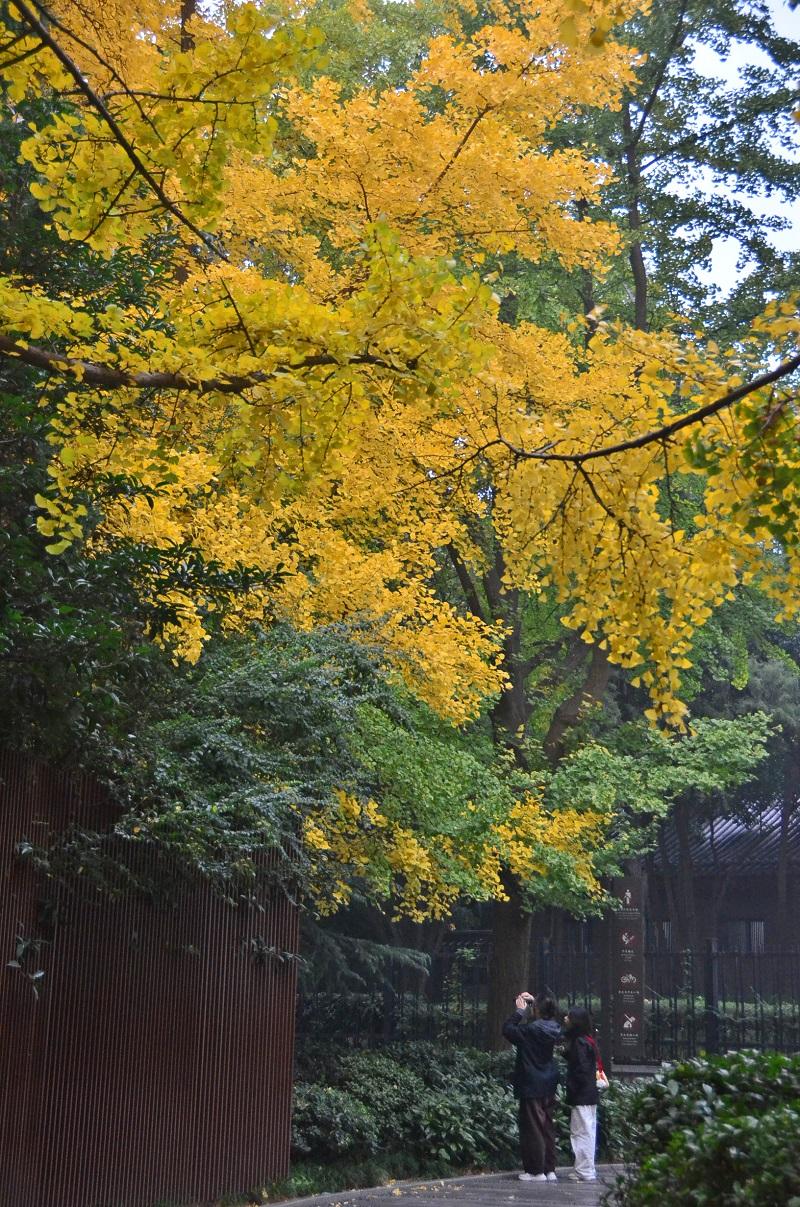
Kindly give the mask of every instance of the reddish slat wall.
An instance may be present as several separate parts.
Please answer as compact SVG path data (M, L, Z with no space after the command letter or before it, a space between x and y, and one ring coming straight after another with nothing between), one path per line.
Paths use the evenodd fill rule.
M14 956L16 934L41 935L41 900L55 895L53 888L13 854L19 840L39 841L73 821L98 830L109 823L109 812L92 782L39 765L23 757L0 753L0 1203L5 1207L153 1207L158 1203L207 1203L225 1193L245 1191L286 1173L288 1162L295 993L295 961L255 963L248 942L257 935L280 951L297 951L298 912L281 895L263 914L227 908L206 890L192 892L177 910L159 910L140 900L98 903L90 891L68 897L37 965L45 970L39 1001L23 976L5 966Z

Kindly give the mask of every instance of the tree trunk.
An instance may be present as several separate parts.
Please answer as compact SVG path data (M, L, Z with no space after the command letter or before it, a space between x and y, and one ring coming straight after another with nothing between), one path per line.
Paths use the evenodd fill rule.
M690 834L690 807L687 802L681 801L675 805L674 815L678 845L678 904L679 944L682 949L689 949L693 951L697 949L697 925L694 886L694 868L691 855Z
M509 898L508 902L494 902L492 918L492 935L493 939L489 971L486 1045L489 1051L503 1050L507 1044L501 1033L502 1024L513 1011L515 998L520 991L529 990L531 933L531 914L525 910L521 889L516 880L509 876L504 882Z
M501 1025L512 1009L515 997L523 989L528 988L526 982L530 972L531 916L523 907L524 900L521 886L510 876L504 881L510 902L494 904L492 918L492 951L489 968L489 991L487 1011L487 1044L492 1051L502 1047ZM544 742L545 753L554 765L563 754L563 742L569 728L578 722L587 703L600 698L608 683L610 666L603 652L595 645L585 682L555 713ZM497 718L493 717L495 741L505 738L522 763L517 734L519 724L526 724L531 712L525 689L525 677L517 652L517 661L505 663L512 671L512 684L496 706Z
M531 707L527 697L524 678L515 669L510 676L510 681L491 713L491 720L494 743L497 747L511 750L518 765L525 768L526 762L522 747L525 729L530 717ZM510 661L506 661L506 666L513 665Z
M452 545L448 552L470 611L481 619L501 620L507 628L503 648L505 668L510 682L490 713L493 739L496 747L512 751L518 766L526 768L523 740L532 709L526 686L533 663L522 658L522 635L523 609L520 591L503 586L505 567L501 547L495 545L491 562L482 580L485 606L470 572ZM509 901L494 903L492 915L492 944L489 966L486 1041L489 1050L503 1049L502 1023L510 1015L516 995L527 987L530 970L531 916L525 909L522 887L508 874L504 882ZM600 699L608 683L611 668L603 652L594 645L585 683L556 710L544 743L545 752L553 765L562 757L565 734L580 718L589 701ZM577 645L578 665L590 647Z
M598 645L592 646L591 660L586 678L581 687L559 706L555 713L543 743L543 749L551 765L555 765L564 754L564 741L569 730L575 726L581 718L587 706L601 699L609 682L611 666L604 652Z
M181 0L180 15L180 47L182 52L186 52L193 49L195 45L194 40L188 30L189 21L196 15L197 0Z
M504 878L504 887L510 899L506 902L495 902L492 907L492 939L489 963L489 979L487 1009L486 1042L488 1050L501 1050L507 1045L501 1034L502 1023L512 1013L515 996L528 987L531 938L531 914L524 909L521 888L515 878L508 874ZM525 767L525 759L521 743L531 710L526 691L526 677L520 659L521 627L519 595L514 592L514 617L508 616L510 599L503 598L509 632L504 644L505 664L510 676L509 684L492 710L491 720L495 746L512 750L518 766ZM490 597L493 586L488 583Z
M777 944L784 951L793 947L797 942L795 921L792 915L790 895L790 862L791 858L790 827L791 819L797 805L797 799L791 789L784 795L781 806L780 831L776 883L777 893L777 918L778 922L776 938Z
M594 287L594 278L590 269L580 269L580 292L583 311L586 321L586 327L584 337L584 344L587 349L597 329L598 323L597 315L595 314L596 302ZM588 202L580 198L576 203L579 220L584 221L588 219Z
M648 331L648 277L639 235L642 224L639 199L640 195L641 175L638 154L638 144L635 138L631 117L630 106L627 102L623 107L623 129L625 140L625 161L628 191L628 225L632 236L629 251L629 256L634 288L634 325L638 330Z

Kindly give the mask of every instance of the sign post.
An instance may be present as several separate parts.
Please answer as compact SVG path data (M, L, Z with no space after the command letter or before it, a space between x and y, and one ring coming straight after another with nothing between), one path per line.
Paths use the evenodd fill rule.
M642 1063L644 1059L644 949L643 880L641 876L629 875L615 881L613 891L619 903L612 922L613 950L612 955L613 977L613 1053L618 1062Z

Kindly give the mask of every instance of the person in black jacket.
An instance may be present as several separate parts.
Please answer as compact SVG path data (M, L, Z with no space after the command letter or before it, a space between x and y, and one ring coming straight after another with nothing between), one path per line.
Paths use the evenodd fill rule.
M503 1025L503 1036L516 1046L514 1089L519 1102L519 1127L523 1172L519 1176L522 1181L556 1182L556 1158L553 1113L558 1076L558 1071L554 1056L555 1045L561 1037L561 1029L557 1021L557 1007L553 998L541 992L535 999L530 993L521 993L516 1000L516 1013Z
M595 1181L596 1118L599 1095L597 1085L597 1048L593 1038L591 1016L584 1007L572 1007L564 1018L565 1055L567 1064L566 1085L566 1102L571 1107L570 1130L571 1145L575 1158L575 1166L570 1178L576 1181Z

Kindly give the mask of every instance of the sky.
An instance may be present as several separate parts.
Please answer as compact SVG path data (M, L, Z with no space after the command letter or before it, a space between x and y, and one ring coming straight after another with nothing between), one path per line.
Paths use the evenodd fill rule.
M732 43L730 52L724 59L705 46L699 47L694 55L697 66L706 73L736 83L740 68L748 64L769 65L769 57L744 43ZM800 204L786 204L776 197L753 197L748 195L745 199L750 208L759 213L778 214L789 221L787 230L773 232L772 240L776 247L788 250L800 249ZM716 240L709 270L701 275L719 286L724 296L747 274L747 269L738 269L737 264L739 245L735 239ZM777 32L788 38L800 38L800 7L793 11L785 0L768 0ZM798 125L797 157L800 161L800 125Z

